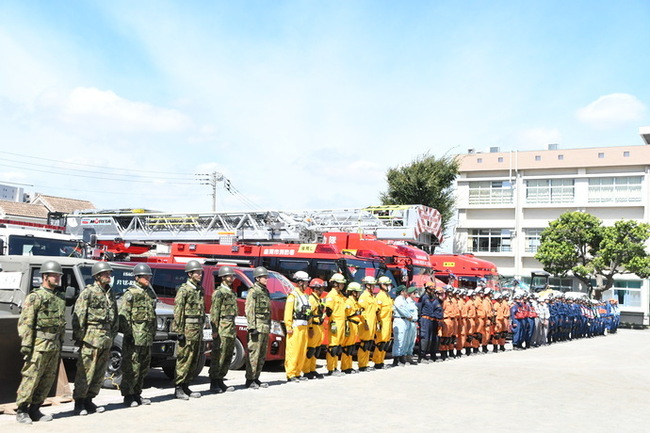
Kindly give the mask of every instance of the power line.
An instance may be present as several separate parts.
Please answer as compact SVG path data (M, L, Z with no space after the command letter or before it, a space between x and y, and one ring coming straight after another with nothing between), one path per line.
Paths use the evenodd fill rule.
M55 163L93 168L101 170L112 170L129 171L139 173L153 173L167 175L177 175L189 177L194 175L190 173L172 172L162 172L155 170L147 170L119 168L80 163L76 163L40 157L33 156L20 154L12 152L0 151L1 154L16 156L23 158L41 160L51 162L57 162Z

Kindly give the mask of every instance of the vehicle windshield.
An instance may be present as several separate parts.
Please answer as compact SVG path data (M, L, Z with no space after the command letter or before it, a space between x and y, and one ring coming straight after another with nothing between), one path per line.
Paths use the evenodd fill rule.
M287 295L292 291L294 287L288 279L282 275L276 272L269 272L269 278L267 282L267 288L269 291L269 295L272 300L281 300L286 299ZM241 269L242 271L251 281L255 281L252 268Z
M124 293L134 282L133 270L132 267L111 265L113 269L111 280L111 290L117 298L121 297ZM93 284L94 280L91 273L92 265L82 265L80 268L84 281L86 285Z
M423 287L428 282L434 281L433 270L430 268L419 266L413 266L413 275L412 279L411 284L417 287Z
M34 236L14 235L9 235L8 255L16 255L68 257L83 257L83 248L80 242L58 239L43 238Z

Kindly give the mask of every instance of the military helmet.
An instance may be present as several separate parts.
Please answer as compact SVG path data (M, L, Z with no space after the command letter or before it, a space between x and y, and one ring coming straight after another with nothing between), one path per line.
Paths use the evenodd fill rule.
M376 279L372 276L366 276L362 279L362 283L365 284L369 284L373 285L377 284L377 283Z
M112 268L109 263L102 261L101 261L94 264L91 271L93 277L100 273L108 271L108 272L112 272Z
M298 271L294 273L292 278L295 282L299 282L301 281L305 282L309 282L310 278L307 272L303 271Z
M232 267L228 266L222 266L218 271L218 277L222 277L231 275L235 275L235 273Z
M133 272L134 276L151 276L153 275L150 266L144 263L140 263L135 266Z
M203 269L202 265L201 264L198 260L191 260L189 261L188 261L185 267L185 272L188 273L196 271L202 271Z
M269 272L266 268L262 266L257 266L253 271L253 277L256 278L266 276L268 277L269 276Z
M63 274L62 268L60 264L58 262L51 260L44 262L41 266L40 271L41 275L46 274Z
M335 273L330 277L329 281L335 283L345 284L346 282L346 280L344 276L340 273Z
M389 277L388 277L384 275L384 276L379 277L378 282L380 284L388 285L392 283Z
M348 291L357 292L362 292L363 290L359 282L351 282L347 285L347 289Z

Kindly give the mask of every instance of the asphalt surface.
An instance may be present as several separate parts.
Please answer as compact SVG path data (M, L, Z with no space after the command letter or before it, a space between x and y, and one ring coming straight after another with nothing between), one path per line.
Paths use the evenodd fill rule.
M620 330L617 334L556 344L535 349L474 356L433 364L402 367L286 385L281 364L268 365L260 378L270 383L269 389L244 390L244 371L230 371L226 383L236 387L235 392L217 395L208 394L207 367L192 388L203 393L202 398L183 401L172 399L173 387L161 371L152 370L146 381L143 395L154 400L150 406L124 409L119 391L103 389L95 401L106 405L106 412L82 417L72 415L73 403L43 408L43 412L54 414L54 421L26 426L17 424L13 415L0 415L0 432L32 430L46 432L92 431L195 432L219 431L240 432L335 432L347 429L357 432L527 432L650 432L650 367L650 331Z

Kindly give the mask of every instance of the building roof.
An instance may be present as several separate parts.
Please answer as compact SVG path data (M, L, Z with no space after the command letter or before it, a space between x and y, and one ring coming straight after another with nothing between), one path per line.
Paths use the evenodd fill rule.
M526 151L494 152L484 153L472 153L456 155L460 163L459 172L476 171L515 170L527 170L557 168L612 167L631 166L641 166L650 165L650 146L646 145L624 146L574 149L561 149Z
M46 220L48 215L48 210L44 205L40 204L27 203L11 201L0 200L0 216L7 218L11 217L36 218L41 218Z
M51 212L71 213L78 210L84 210L95 209L95 206L90 201L58 197L41 194L37 193L35 198L32 201L33 204L40 204L46 207Z

